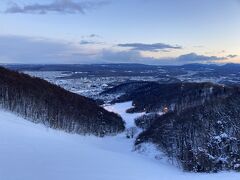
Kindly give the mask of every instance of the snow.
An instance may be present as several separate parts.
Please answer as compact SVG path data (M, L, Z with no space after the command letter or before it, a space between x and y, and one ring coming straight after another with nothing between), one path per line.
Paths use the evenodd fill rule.
M82 136L74 134L68 134L64 132L47 128L42 125L29 122L11 113L0 110L0 180L74 180L78 179L89 180L171 180L179 179L190 180L229 180L240 180L240 174L232 172L224 172L216 174L198 174L182 172L181 170L161 160L157 160L146 155L132 151L133 147L133 141L125 138L124 133L114 137L99 138L91 136ZM114 110L122 112L124 107L130 104L113 105ZM123 114L125 118L132 118L133 115ZM128 124L133 123L129 121Z
M111 112L114 112L120 114L123 119L124 120L126 124L124 125L128 128L134 126L135 126L134 119L140 116L146 114L144 113L126 113L126 110L131 108L133 107L132 105L132 101L128 101L130 102L117 103L112 105L108 105L104 107L107 110Z
M228 139L226 138L235 139L234 137L229 137L229 135L225 133L223 133L217 136L212 137L218 142L220 142L218 143L222 142L223 139Z

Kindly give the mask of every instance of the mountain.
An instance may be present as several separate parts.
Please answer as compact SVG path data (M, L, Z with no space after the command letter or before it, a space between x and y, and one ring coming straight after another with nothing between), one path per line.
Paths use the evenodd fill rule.
M78 71L85 72L94 72L97 70L101 72L116 71L135 71L150 70L157 69L157 66L151 65L137 64L125 63L121 63L119 64L51 64L24 64L9 64L3 65L6 67L10 69L21 71L73 71L80 72Z
M202 104L202 103L211 99L216 99L220 97L224 97L233 93L238 90L233 87L218 85L210 83L180 83L164 84L160 84L156 82L135 82L131 83L123 84L108 90L102 93L103 94L107 93L116 94L121 94L113 102L133 101L134 108L128 110L128 112L144 112L142 111L151 112L162 111L163 108L166 108L171 111L177 111L179 112L186 108Z
M90 136L82 136L71 134L56 130L51 129L47 129L42 125L29 122L11 113L0 110L0 138L1 142L0 155L0 180L51 180L55 179L60 180L73 180L77 179L88 180L155 180L163 179L174 180L200 180L204 179L211 180L239 180L240 174L235 172L228 172L205 174L200 174L186 173L162 160L159 161L132 151L132 140L126 139L123 133L116 136L101 138ZM153 149L150 150L153 154Z
M239 108L240 101L239 90L238 92L228 93L223 96L206 101L198 105L185 108L179 112L175 111L169 112L162 116L157 117L150 122L146 120L146 125L142 125L145 122L141 122L141 127L146 127L146 130L140 134L136 141L136 145L139 149L142 143L151 142L157 145L159 149L166 153L171 160L185 169L183 170L198 172L214 172L222 170L235 170L240 171L240 123L239 119L240 115L240 106Z
M215 64L206 64L196 63L192 63L190 64L185 64L181 66L178 66L185 70L192 71L197 71L195 72L199 71L203 71L211 69L211 70L215 70L219 68L220 67L222 66Z
M137 137L135 144L136 149L141 149L144 144L149 143L153 143L162 151L166 154L173 163L180 166L186 171L201 172L216 172L222 170L233 170L240 171L240 123L239 119L240 115L240 98L239 94L240 90L238 86L226 86L209 83L184 83L162 84L154 82L136 82L132 83L126 83L110 89L104 92L115 94L119 94L113 102L118 102L133 101L133 107L127 110L129 113L142 112L147 112L143 116L135 119L135 124L144 131ZM164 110L165 114L161 115Z
M99 136L109 135L118 133L124 131L124 123L119 115L107 111L96 104L96 102L90 99L67 91L60 87L52 84L44 80L21 73L13 71L0 67L0 106L5 109L19 115L36 123L41 123L51 128L63 130L69 132L83 134L93 134Z

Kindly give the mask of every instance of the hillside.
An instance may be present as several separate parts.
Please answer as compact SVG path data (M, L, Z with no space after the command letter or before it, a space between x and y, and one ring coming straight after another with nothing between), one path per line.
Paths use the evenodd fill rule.
M81 136L66 133L47 128L42 125L29 122L11 113L0 110L0 178L2 180L41 180L45 179L72 180L78 179L91 180L134 180L173 180L177 179L182 180L200 180L204 179L211 180L238 180L240 177L239 173L229 172L224 172L216 174L208 174L186 173L170 165L166 162L162 160L155 160L132 151L132 141L126 138L121 134L117 136L100 138L91 136ZM117 113L119 111L115 109Z
M228 97L223 97L216 99L213 101L206 102L201 105L185 109L185 110L179 113L175 112L170 112L151 121L151 123L144 132L140 134L136 141L137 146L141 145L142 143L151 142L157 145L159 149L166 153L171 160L185 169L183 170L198 172L214 172L222 170L240 170L240 130L239 132L240 124L239 118L240 116L240 110L239 106L240 102L240 98L238 92Z
M206 101L212 100L221 97L226 97L238 91L237 88L219 85L214 84L210 83L180 83L164 84L160 84L156 82L134 82L120 85L106 91L101 94L109 93L113 94L121 94L112 101L117 102L134 101L133 102L134 107L128 110L128 112L151 112L162 111L165 107L170 111L177 111L179 112L187 108L203 104Z
M99 136L109 135L118 133L124 130L124 124L121 117L98 106L93 100L67 91L60 87L41 79L32 77L0 67L0 106L5 109L19 115L36 123L41 123L51 128L63 130L69 132L83 134L93 134Z
M240 122L239 124L240 110L239 106L240 102L239 91L239 86L226 86L209 83L184 83L162 84L154 82L141 83L133 83L123 84L106 91L115 94L121 94L112 102L118 102L133 101L133 106L126 111L130 113L143 112L148 113L135 119L135 124L140 128L144 130L135 141L136 149L141 149L141 144L148 143L153 143L157 145L160 151L164 152L174 164L188 171L201 172L215 172L223 170L240 170L240 136L239 132ZM162 114L164 110L165 115Z

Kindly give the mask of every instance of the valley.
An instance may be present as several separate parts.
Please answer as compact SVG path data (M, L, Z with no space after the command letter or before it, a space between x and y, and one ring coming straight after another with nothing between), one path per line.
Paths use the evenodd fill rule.
M92 136L81 136L74 134L70 134L44 127L43 125L38 124L34 124L19 117L11 113L0 110L0 178L4 180L29 180L56 179L60 180L75 179L102 180L156 180L160 179L165 180L173 179L192 180L199 180L203 179L212 180L238 180L240 177L239 173L233 172L224 172L209 174L187 173L171 165L163 154L155 150L153 145L147 145L149 151L140 153L133 151L133 139L127 139L124 133L118 135L114 137L110 137L100 138ZM118 109L115 106L111 108L116 112L122 113L122 108ZM123 108L129 108L124 103ZM158 161L154 158L158 156ZM130 121L133 119L124 119Z
M2 127L11 126L11 130L16 131L17 135L8 137L6 131L2 138L4 149L1 158L3 162L7 161L4 155L11 148L19 149L17 155L25 158L25 147L29 148L26 152L30 153L30 157L23 160L24 164L31 164L28 160L37 165L30 168L34 174L38 174L37 169L44 164L49 164L45 167L46 174L39 175L39 179L46 178L63 179L76 177L76 174L80 171L79 177L89 179L111 179L114 174L121 174L119 179L139 180L144 179L160 179L158 178L173 179L179 178L195 180L206 178L210 180L220 179L239 179L238 174L232 170L238 170L238 157L230 158L229 153L238 152L237 141L238 133L232 133L232 128L225 117L230 117L234 128L238 126L238 122L234 120L235 116L228 114L229 110L224 106L219 106L223 116L221 123L228 123L227 126L218 130L213 122L220 123L215 119L220 116L203 117L207 119L213 118L209 124L212 128L211 136L202 136L210 132L202 133L203 129L196 128L185 111L191 110L198 117L203 112L209 112L201 109L207 106L211 112L219 113L211 107L218 108L218 100L223 99L225 105L230 96L238 96L239 91L238 84L232 84L230 80L225 83L206 81L193 79L197 72L184 74L182 70L168 71L173 75L159 78L157 72L147 71L151 74L140 76L145 67L138 72L130 71L136 75L131 76L127 75L122 76L120 72L125 71L129 72L130 65L118 66L119 72L115 71L118 75L95 74L89 75L89 71L92 73L96 72L88 66L88 72L66 69L62 70L57 66L50 70L35 70L36 66L24 67L20 66L10 68L29 74L31 78L21 75L32 83L38 77L58 86L44 84L52 89L64 88L57 90L66 96L69 91L73 93L70 97L80 98L83 103L91 104L92 108L96 109L96 104L101 105L99 111L106 113L107 117L115 119L119 127L114 131L115 125L107 121L100 124L101 128L96 128L94 120L87 121L89 130L77 130L75 123L76 119L72 122L66 121L64 126L52 126L43 118L40 122L37 118L33 122L38 124L33 124L21 118L21 111L16 111L10 106L9 110L15 112L19 117L7 112L1 112L3 120ZM199 153L200 162L204 160L203 167L196 166L197 160L191 164L192 170L177 156L191 151L172 148L172 136L181 137L191 144L188 132L193 136L200 136L194 143L196 147L206 148L201 139L213 137L212 146L225 147L225 142L230 144L230 150L222 149L220 154L225 156L219 157L218 149L208 151L211 162ZM23 179L31 179L31 174L20 173L25 171L19 169L19 176ZM182 115L193 125L183 124L186 129L181 129ZM0 173L9 177L7 165ZM91 167L97 171L95 176L86 170ZM214 164L217 159L221 160L226 159L222 165ZM11 155L10 163L14 162L15 155ZM81 110L82 106L78 106L83 114L91 112ZM237 99L233 102L230 97L229 103L238 103ZM12 139L13 144L8 144L7 139ZM26 144L19 144L21 137ZM121 123L120 118L124 121L124 131ZM60 96L50 95L57 100ZM55 105L51 103L46 107L50 108ZM196 126L201 127L201 119ZM182 139L176 139L175 145ZM51 164L59 164L53 168ZM221 137L214 142L215 137ZM214 152L217 156L210 156ZM116 162L112 168L112 161ZM120 115L119 119L114 113ZM53 116L57 121L59 117ZM176 123L179 118L180 125ZM228 134L222 138L223 133ZM38 83L44 83L37 79ZM74 98L69 102L70 106ZM238 114L238 108L234 109ZM42 150L40 147L48 147ZM34 155L40 155L40 159ZM104 112L101 107L108 111ZM89 134L102 137L95 137ZM51 158L47 159L50 153ZM34 133L31 137L29 133ZM208 160L208 165L204 162ZM69 168L64 169L65 165Z
M117 0L1 0L0 5L0 167L0 180L240 180L240 12L240 0Z

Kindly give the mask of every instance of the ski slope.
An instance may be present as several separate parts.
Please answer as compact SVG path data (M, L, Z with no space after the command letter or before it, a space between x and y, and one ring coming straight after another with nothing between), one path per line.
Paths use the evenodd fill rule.
M111 112L114 112L120 114L121 116L125 122L126 129L127 128L134 126L135 126L134 119L146 113L126 113L126 110L132 108L133 106L132 107L132 103L130 100L129 102L117 103L112 105L108 105L104 107L107 110Z
M84 180L177 180L175 179L187 180L240 180L240 173L230 172L225 172L214 174L203 174L185 173L162 160L156 160L148 156L132 151L133 140L126 139L123 133L115 137L98 138L91 136L83 136L72 134L68 134L64 132L50 129L38 124L34 124L23 119L11 113L0 110L0 180L77 180L75 179ZM118 112L118 108L127 108L127 104L119 104L111 109Z

